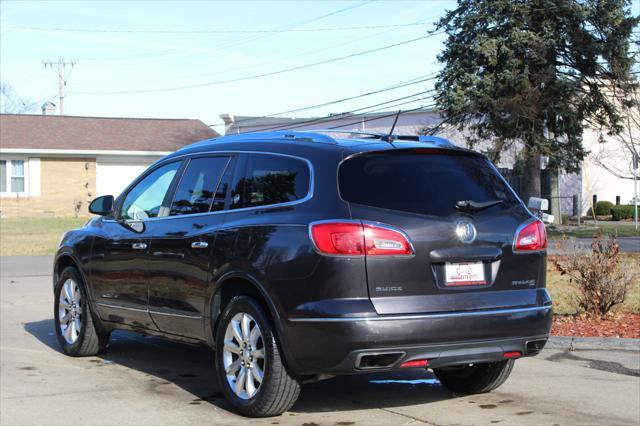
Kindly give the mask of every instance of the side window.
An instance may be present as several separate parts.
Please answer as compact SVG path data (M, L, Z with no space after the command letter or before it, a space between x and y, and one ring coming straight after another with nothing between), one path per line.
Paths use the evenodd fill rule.
M246 173L240 184L240 200L236 203L234 202L233 208L264 206L295 201L305 197L309 191L310 181L309 167L304 161L292 158L265 154L249 154L247 160Z
M170 215L182 215L208 212L213 202L222 199L222 207L224 207L224 200L226 191L220 196L220 179L229 161L229 157L220 157L195 158L190 161L178 185L170 211Z
M170 186L172 181L180 166L181 162L177 161L158 168L144 178L135 186L128 193L125 198L120 211L120 219L128 219L141 220L156 217L160 214L163 200Z

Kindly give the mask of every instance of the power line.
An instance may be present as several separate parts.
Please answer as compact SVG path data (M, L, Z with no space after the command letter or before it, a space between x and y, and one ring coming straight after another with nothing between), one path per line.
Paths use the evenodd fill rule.
M396 116L399 112L397 111L390 113L390 114L372 117L354 122L343 124L337 126L329 127L327 130L339 129L346 126L350 126L360 124L360 123L373 121L385 118ZM435 104L430 104L430 105L413 108L408 110L400 111L399 110L400 114L410 112L416 111L421 109L428 108L435 106ZM400 105L395 105L398 106Z
M235 67L219 70L213 73L202 73L194 75L170 78L151 81L147 80L134 82L128 82L125 84L147 84L168 82L172 81L214 76L234 71L260 67L298 58L320 52L334 49L353 44L360 41L377 37L390 32L393 30L385 30L361 37L351 38L344 42L322 47L317 49L309 50L272 60ZM92 90L89 88L104 87L105 83L96 85L94 84L83 85L82 88L86 90ZM416 21L416 24L423 25L430 19L435 19L433 17ZM187 54L186 56L191 56L191 54ZM101 60L95 60L96 62Z
M134 30L100 29L70 28L48 27L22 26L9 26L3 29L8 30L37 31L40 32L69 32L92 33L110 33L141 34L184 34L188 35L193 34L251 34L274 33L294 33L317 32L328 32L351 31L379 29L390 29L416 26L423 25L420 23L398 23L394 24L371 25L357 26L311 28L271 29L258 29L254 30L248 29L230 29L208 30Z
M73 92L74 94L93 95L111 95L126 94L149 93L173 91L203 87L261 78L285 73L310 68L316 66L352 58L408 44L423 40L443 32L433 32L423 36L380 47L325 60L279 70L265 73L236 78L196 84L154 89L129 90L121 91L87 92L85 91Z
M330 130L343 128L343 127L356 125L385 118L396 116L399 111L395 111L388 114L373 116L375 117L364 118L348 123L344 123L339 125L326 128L325 130ZM381 111L390 108L404 105L421 100L429 99L429 96L424 98L417 99L410 101L401 103L376 110L358 114L353 114L352 117L356 117ZM428 105L422 105L418 107L399 112L404 113L411 112L435 106L435 104L430 104ZM275 130L291 130L305 126L305 124L299 124L297 125ZM328 116L323 118L324 122L335 120L342 117ZM273 130L268 128L266 129L261 129L251 132L245 132L250 133L268 131Z
M221 48L229 48L238 46L273 36L275 34L265 33L263 34L252 35L241 37L237 37L214 43L207 43L196 48L195 53L186 54L187 57L205 51L213 52L221 50ZM337 10L290 24L278 29L293 29L348 11L371 3L372 0L367 1L341 8ZM139 55L123 57L101 58L83 58L84 61L96 61L96 62L108 60L123 60L145 58L162 57L173 52L184 53L184 48L180 48L170 49L159 54L155 53L150 55L139 56ZM213 51L209 49L217 47ZM183 54L178 56L186 56ZM152 60L145 62L151 62Z
M426 91L399 98L393 100L356 109L336 115L330 115L323 117L314 118L290 124L286 123L266 128L262 128L258 131L265 131L289 129L293 129L303 127L311 124L337 120L346 116L359 116L388 109L389 108L404 105L418 101L432 98L430 96L416 99L412 99L395 105L388 105L392 103L422 94L430 93L435 91L435 89L431 89ZM356 112L383 105L385 107L360 113Z
M409 86L424 82L430 81L435 79L435 73L430 73L413 79L398 83L394 85L380 89L340 99L294 109L266 115L257 117L252 117L235 121L234 124L238 124L259 119L272 118L287 114L311 110L344 102L369 96ZM227 123L221 122L222 123L209 124L210 127L225 125Z

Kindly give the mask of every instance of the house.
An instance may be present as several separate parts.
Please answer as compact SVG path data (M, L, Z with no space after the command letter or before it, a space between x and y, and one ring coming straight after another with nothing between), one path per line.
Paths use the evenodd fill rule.
M155 119L109 118L43 115L0 114L0 217L70 216L87 214L88 203L96 196L110 194L116 196L138 175L152 163L165 155L193 142L219 135L199 120L187 119Z
M633 155L630 150L624 148L640 141L640 126L628 127L627 133L619 136L602 135L598 130L587 129L583 136L584 147L590 152L578 173L560 173L558 193L551 194L550 184L551 172L543 169L541 191L543 198L560 199L560 209L562 214L573 215L575 209L586 215L591 206L594 195L600 200L630 204L634 201L634 183L630 172ZM394 111L357 114L348 113L331 115L327 117L314 117L302 118L235 116L226 113L220 116L225 124L225 135L259 131L280 130L296 130L300 131L319 129L338 131L389 132L397 115ZM443 121L440 115L431 109L422 108L402 113L399 117L394 132L398 134L419 134L426 128L433 128ZM512 148L503 154L497 166L510 182L517 191L520 179L512 173L518 147L516 143ZM455 129L444 127L437 135L444 137L461 146L465 146L467 142L465 132L460 132ZM615 171L608 163L613 163L627 172L623 175ZM581 205L574 205L574 196L580 194ZM621 138L626 138L627 143L621 143ZM640 116L635 123L640 123Z

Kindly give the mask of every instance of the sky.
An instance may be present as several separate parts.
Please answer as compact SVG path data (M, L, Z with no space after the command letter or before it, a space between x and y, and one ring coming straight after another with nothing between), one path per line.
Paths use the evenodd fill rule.
M196 118L222 132L220 114L265 116L351 97L405 83L413 83L386 92L286 115L299 117L318 116L354 110L365 111L408 109L432 104L426 91L434 86L432 80L423 81L439 69L437 57L443 46L444 34L430 35L436 20L456 5L455 1L232 1L13 1L1 0L0 5L0 79L11 86L18 95L36 104L38 113L43 102L49 100L57 104L58 77L54 70L43 68L43 61L62 58L75 63L67 77L66 115L126 117Z

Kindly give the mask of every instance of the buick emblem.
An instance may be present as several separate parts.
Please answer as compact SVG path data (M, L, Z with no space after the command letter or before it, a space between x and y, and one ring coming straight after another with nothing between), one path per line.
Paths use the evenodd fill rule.
M462 243L468 244L472 243L475 239L477 234L476 229L473 224L467 221L459 221L456 225L455 231L457 236Z

